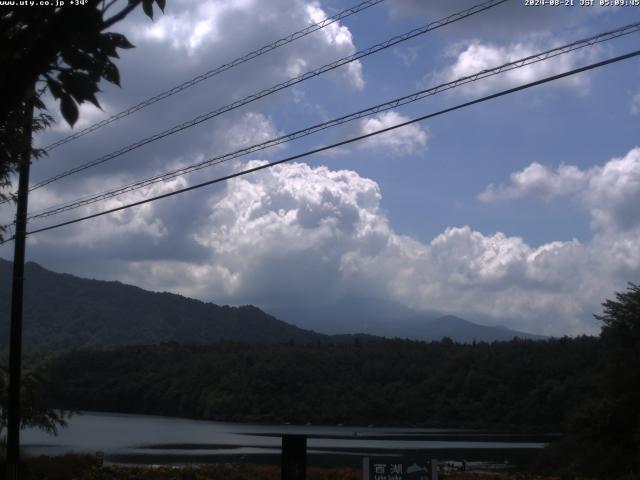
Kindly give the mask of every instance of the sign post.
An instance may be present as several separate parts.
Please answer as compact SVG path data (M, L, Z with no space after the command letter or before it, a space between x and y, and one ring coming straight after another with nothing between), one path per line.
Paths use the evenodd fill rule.
M437 480L437 461L434 459L413 459L401 457L365 457L363 460L363 480Z

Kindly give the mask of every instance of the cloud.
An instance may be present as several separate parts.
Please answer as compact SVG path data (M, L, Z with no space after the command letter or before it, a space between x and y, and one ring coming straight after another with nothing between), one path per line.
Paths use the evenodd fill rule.
M270 3L253 1L228 2L212 1L197 2L177 0L152 22L142 15L133 15L119 26L136 45L136 49L124 51L118 62L123 88L119 89L107 84L100 86L104 91L99 98L107 113L88 106L81 107L81 118L76 130L191 78L307 25L326 14L317 4L300 0L275 0ZM300 64L306 69L325 64L354 52L355 46L349 29L337 21L326 28L203 82L188 90L166 99L52 152L32 170L32 180L36 182L145 138L289 78L288 69ZM163 171L181 158L188 164L196 158L224 153L246 145L246 106L121 156L87 171L85 175L93 175L105 183L103 191L123 169L127 172L126 181L137 180ZM287 90L254 103L249 108L260 108L260 113L253 111L252 128L261 134L255 136L256 143L281 132L268 124L270 112L287 106ZM347 89L362 88L364 84L360 63L327 75L333 78L331 88L335 90L337 84ZM79 176L73 176L70 181L55 182L49 189L61 198L84 193L85 181L71 182ZM45 145L71 132L62 121L56 127L39 136L35 143ZM208 22L207 34L198 39L191 38L200 22Z
M117 27L130 38L137 48L122 51L117 63L123 88L102 82L99 99L107 113L83 106L81 110L80 128L182 83L308 25L324 12L317 3L300 0L275 0L268 2L245 0L237 2L177 0L168 4L165 15L158 15L153 23L138 10ZM31 171L34 183L209 112L289 79L292 68L308 69L327 64L356 51L351 31L339 21L330 26L199 83L193 87L163 100L51 152ZM249 109L267 117L286 111L287 130L292 130L290 120L305 107L291 102L292 90L287 89L243 107L147 145L93 168L84 174L108 177L124 170L134 179L140 179L162 170L175 159L226 153L220 146L228 143L222 139L234 122L243 123L243 114ZM362 65L353 62L349 67L342 67L316 80L297 85L296 90L303 93L310 85L338 96L364 87ZM69 133L62 121L56 127L37 135L35 144L46 145ZM70 181L60 181L50 187L62 196L78 187ZM191 38L199 22L208 22L212 27L198 39Z
M396 155L410 155L426 148L428 137L427 133L419 124L411 124L406 126L381 134L368 138L361 144L363 148L374 149L386 148ZM394 111L387 111L363 120L359 122L357 135L364 135L408 121L410 118L402 115Z
M340 272L343 253L356 249L371 252L384 248L389 232L386 219L379 210L380 192L376 183L348 170L332 171L325 167L313 168L305 164L294 163L280 166L229 182L221 194L208 197L199 213L199 220L186 236L208 252L207 267L210 275L207 282L187 282L188 293L218 297L223 294L236 301L286 302L293 298L308 298L311 293L325 299L338 296L341 290ZM170 274L176 268L158 269L158 262L152 261L144 269L139 261L138 271L159 285L165 281L172 291L176 286ZM192 270L190 263L183 263L180 268L185 272ZM223 291L212 291L212 285L224 285ZM262 163L255 161L243 166L249 168ZM164 278L157 278L162 271L168 272ZM188 273L183 273L176 278L183 278Z
M577 198L590 210L593 227L600 230L615 231L629 230L640 226L640 211L637 207L640 201L640 148L636 147L628 152L624 157L611 159L603 165L584 170L572 165L561 165L555 170L534 162L522 171L511 174L509 185L489 186L477 197L484 202L493 202L527 196L548 200L558 197L564 196Z
M132 37L139 42L150 42L165 45L187 57L181 60L186 63L199 62L213 49L228 53L225 61L270 43L310 24L318 23L329 16L318 4L297 0L292 1L278 0L267 2L248 0L229 2L218 0L207 0L200 2L178 1L178 9L170 9L153 24L144 23L130 28ZM337 58L353 54L356 50L350 29L336 21L308 37L299 39L293 48L282 49L287 57L285 61L286 67L281 71L289 77L296 76ZM337 76L356 89L364 88L361 63L357 61L342 68ZM236 32L249 32L249 35L240 35Z
M521 37L525 35L539 35L553 32L557 28L570 29L595 12L610 10L606 8L540 8L525 6L524 2L507 2L456 23L446 29L445 34L450 33L456 36L467 35L506 39L513 38L515 34ZM446 0L398 0L386 3L386 7L392 18L405 17L422 18L426 21L433 21L478 5L477 0L458 0L454 2Z
M508 236L503 233L485 235L466 227L448 228L425 246L403 236L393 236L388 248L376 255L364 255L357 251L349 256L349 272L353 277L366 276L385 279L390 296L416 309L429 309L466 315L482 314L494 318L507 319L510 326L532 331L551 333L589 331L593 328L589 315L598 307L592 300L609 292L611 277L594 279L593 274L602 272L602 265L591 254L590 250L576 241L549 243L536 248L527 245L521 238Z
M30 252L73 246L75 259L103 257L105 273L118 264L116 278L151 289L172 291L220 303L248 303L271 305L329 303L347 294L385 297L419 310L436 310L464 315L482 315L509 326L540 333L557 334L594 332L597 327L590 314L599 311L599 303L640 273L640 225L619 235L603 229L588 243L557 241L534 247L518 237L499 232L488 235L465 226L448 228L427 243L394 232L381 205L382 193L377 182L350 171L291 162L233 180L215 189L160 202L117 216L32 238ZM635 190L630 175L640 150L635 150L622 159L610 161L595 174L582 173L601 206L617 205L618 199L606 200L611 186L628 185L618 195L633 197ZM237 169L261 165L263 160L233 165ZM186 185L182 183L157 187L161 192ZM555 185L539 194L547 195L562 188Z
M253 145L265 142L284 134L278 131L272 119L264 114L256 112L248 112L243 114L239 117L226 122L214 131L214 139L213 143L217 150L233 151Z
M455 61L435 74L424 78L429 83L448 82L527 57L534 55L549 48L531 41L526 43L516 43L504 46L488 43L484 43L476 40L464 46L460 45L452 49L450 55ZM458 89L468 95L479 95L494 90L508 88L530 82L575 68L580 60L593 55L593 51L588 52L580 50L520 68L512 69L498 75L490 77L463 86ZM572 76L556 84L576 89L584 93L590 85L586 76Z
M510 177L511 182L508 186L501 185L497 187L491 183L478 197L482 202L490 202L527 196L534 196L547 201L562 195L569 195L575 193L585 184L585 174L581 170L574 166L560 165L556 171L535 162L519 172L512 173Z
M151 203L138 208L119 212L94 220L91 230L66 230L55 234L55 242L58 247L65 245L74 247L85 242L95 247L108 249L109 244L115 241L116 237L122 242L141 242L150 241L157 244L159 239L168 236L166 225L174 223L174 216L189 218L189 211L194 212L201 206L187 202L184 207L168 208L160 203ZM136 170L124 172L109 172L90 176L81 182L75 182L72 188L57 188L56 183L37 190L30 200L30 213L34 214L63 204L121 187L139 180ZM206 151L221 152L232 151L277 137L279 133L270 117L256 112L248 112L223 119L209 139L210 146ZM187 175L156 183L141 189L100 202L87 205L71 211L65 216L72 218L86 216L177 190L196 183L224 175L242 167L240 163L228 161L218 165L193 172ZM184 155L159 165L157 170L147 171L149 177L155 176L201 162L213 156L199 153L195 155ZM49 217L35 222L36 226L48 225L52 222ZM183 201L162 201L182 205ZM281 150L283 146L275 146L269 150ZM61 220L57 217L53 217L57 223ZM33 237L36 243L39 237Z
M553 168L537 164L513 176L507 186L492 186L485 195L487 202L530 195L549 200L566 196L583 200L591 212L596 229L591 242L561 241L534 246L507 232L484 232L462 225L447 228L428 242L395 232L382 206L382 191L378 183L355 172L292 163L134 209L30 237L29 256L48 267L81 275L121 280L151 289L172 291L218 303L299 304L329 303L348 294L389 298L415 308L462 314L481 314L513 327L549 334L592 332L595 324L589 316L599 310L599 302L640 274L637 215L629 205L637 204L633 158L627 155L624 162L604 165L598 171L569 166ZM112 113L311 23L321 13L319 4L294 0L245 0L236 2L176 0L167 6L167 14L150 23L141 13L121 25L139 48L124 52L119 62L124 89L105 85L101 101ZM316 116L327 118L336 101L335 88L358 89L365 85L361 64L354 64L333 74L332 90L306 91L307 83L297 86L292 99L284 92L251 105L252 110L236 111L156 143L72 178L33 192L30 201L32 211L113 187L264 140L281 132L273 118L291 126L313 107ZM33 167L33 182L41 179L278 82L298 72L331 62L356 50L354 38L343 24L321 31L225 73L53 152ZM532 26L518 44L507 44L492 38L467 42L456 50L443 74L463 73L473 60L485 65L535 48L544 37L531 36ZM429 132L413 124L354 147L383 156L416 154L427 149ZM108 207L170 191L258 164L244 161L230 162L108 202ZM399 112L387 112L350 125L353 132L365 133L406 120ZM414 2L435 18L451 13L451 2ZM498 30L501 8L477 17L479 22L488 20L485 31ZM532 9L530 17L553 16L557 26L564 17L551 9ZM85 207L59 220L96 212L106 205ZM464 55L473 45L478 48L478 56ZM42 144L54 139L51 131L42 137ZM523 28L519 22L511 22L511 29ZM506 77L507 84L522 79ZM32 227L50 224L36 221Z

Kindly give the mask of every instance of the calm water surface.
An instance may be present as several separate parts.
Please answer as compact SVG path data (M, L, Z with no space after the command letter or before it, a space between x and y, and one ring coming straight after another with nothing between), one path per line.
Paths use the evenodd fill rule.
M228 423L155 416L83 412L70 418L68 427L60 430L58 436L52 436L34 428L23 431L21 440L27 452L33 454L57 455L70 452L83 453L105 452L107 462L132 463L157 463L214 462L224 456L279 455L282 434L303 434L308 436L308 452L312 455L350 455L354 456L391 454L400 451L405 453L448 452L462 450L472 452L500 452L498 456L509 456L505 451L515 455L541 448L553 437L549 435L527 436L483 433L478 431L419 428L406 428L269 425Z

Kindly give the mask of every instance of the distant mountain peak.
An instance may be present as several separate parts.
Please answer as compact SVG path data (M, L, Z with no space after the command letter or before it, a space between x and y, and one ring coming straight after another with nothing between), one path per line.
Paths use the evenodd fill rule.
M490 341L506 341L516 337L530 339L545 339L541 336L512 330L502 326L498 327L481 325L450 314L443 314L436 312L418 312L388 300L368 299L361 297L345 297L328 306L312 309L301 307L271 308L270 312L290 323L327 334L360 333L391 338L405 338L414 340L435 341L448 337L457 342Z

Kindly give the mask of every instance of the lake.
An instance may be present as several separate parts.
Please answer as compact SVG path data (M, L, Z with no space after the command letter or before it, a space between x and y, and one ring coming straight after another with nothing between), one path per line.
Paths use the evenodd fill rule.
M362 456L373 455L378 456L399 454L421 456L428 455L439 458L462 458L496 462L521 463L554 438L554 434L530 435L488 433L480 431L426 428L391 428L381 427L270 425L230 423L155 416L85 412L72 416L67 428L60 429L58 436L52 436L34 428L22 431L21 442L28 454L58 455L71 452L93 454L98 451L104 451L106 463L170 464L205 463L234 460L243 461L278 462L282 434L300 434L308 436L309 463L313 465L313 459L323 459L321 463L360 464Z

